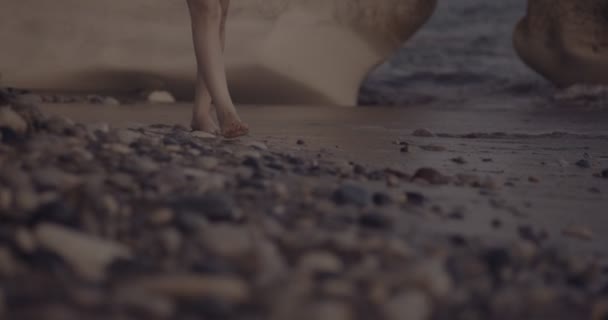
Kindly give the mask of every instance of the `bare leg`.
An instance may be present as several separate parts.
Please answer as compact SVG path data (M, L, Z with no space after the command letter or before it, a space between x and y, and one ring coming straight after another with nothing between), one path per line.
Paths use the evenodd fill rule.
M202 85L205 84L215 105L216 110L222 135L229 138L237 137L248 133L248 127L240 120L229 93L227 85L222 48L221 32L227 10L227 0L188 0L192 21L192 26L195 50L197 59L199 80L197 86L197 97L200 97L194 112L202 117L204 121L197 120L197 124L206 121L205 117L212 115L210 104L206 103L209 99L205 95ZM226 9L221 7L225 1Z
M203 131L217 135L220 134L220 129L217 123L214 107L212 105L212 99L201 74L199 73L197 77L195 103L193 110L192 117L191 126L193 130Z
M191 125L193 130L203 131L215 134L221 134L217 121L217 117L215 108L212 104L212 98L201 74L198 72L196 87L196 92L195 105L193 109L192 121ZM220 0L222 11L222 18L220 28L220 36L222 51L225 49L226 33L226 22L230 0Z

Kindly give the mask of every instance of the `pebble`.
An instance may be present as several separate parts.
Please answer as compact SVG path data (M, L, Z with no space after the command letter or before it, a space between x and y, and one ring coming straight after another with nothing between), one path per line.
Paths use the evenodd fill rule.
M601 172L601 177L607 179L608 179L608 169L606 169Z
M141 137L142 139L142 134L139 132L133 130L127 129L119 129L115 131L115 133L120 143L126 145L132 145L130 144L137 142Z
M163 104L171 104L176 102L176 100L172 94L170 92L162 90L151 91L147 96L147 98L148 102L152 103Z
M430 319L432 312L432 305L430 300L423 292L415 291L405 291L392 298L386 303L385 308L386 320L425 320Z
M365 213L360 216L359 220L359 224L364 227L367 227L373 229L386 229L390 227L392 223L391 219L385 215L377 212L372 212L368 213Z
M53 252L64 259L73 269L76 273L84 279L95 282L103 280L106 276L105 272L106 267L119 258L129 259L131 254L129 249L121 244L99 238L71 229L56 224L44 223L35 228L34 235L38 243L43 247Z
M233 199L227 194L211 192L200 196L183 196L173 199L170 203L170 207L179 214L201 214L212 222L233 221L239 220L242 216L242 212L237 207Z
M250 232L247 228L240 226L236 226L225 224L216 224L202 230L202 236L204 240L205 246L215 254L228 258L237 258L242 257L252 252L253 246L253 241Z
M28 124L19 114L8 107L0 107L0 132L7 130L11 133L17 136L22 136L27 132L28 128Z
M583 168L591 168L591 162L587 159L581 159L575 163L578 167Z
M262 286L266 286L281 280L281 279L285 278L289 271L288 265L281 253L277 245L266 239L260 240L256 239L255 249L258 274L256 281L256 284Z
M422 206L423 205L427 202L427 198L422 194L417 192L406 192L406 195L407 203L418 206Z
M40 188L49 188L53 189L66 190L71 189L81 184L81 179L77 176L63 171L58 168L54 167L48 167L33 171L32 177L34 181L38 186Z
M434 133L427 129L417 129L411 134L416 137L434 137L435 135Z
M161 208L152 212L148 218L148 221L152 224L157 226L161 226L166 225L172 222L174 218L175 214L171 209L165 208Z
M265 143L257 141L252 141L248 143L248 147L249 146L254 149L256 149L262 151L266 151L268 150L268 146Z
M15 243L19 249L26 254L30 254L34 252L38 248L38 244L33 234L27 229L23 228L19 228L15 234Z
M205 140L212 139L216 139L217 137L217 136L211 133L206 132L202 131L192 131L190 134L192 137Z
M443 152L447 150L445 147L436 145L424 145L419 147L424 151L437 152Z
M377 192L373 194L372 199L373 203L377 206L386 206L392 203L393 201L392 197L386 193L381 192Z
M363 207L370 203L370 195L367 190L361 187L351 184L344 184L334 191L332 198L335 204L340 205L353 205Z
M431 168L421 168L417 170L412 179L413 181L418 180L422 180L432 185L436 185L445 184L449 183L449 178L445 176L435 169Z
M589 241L594 239L594 235L593 231L589 228L584 226L570 226L562 229L562 233L563 235L568 237L586 241Z
M161 274L152 276L142 277L136 280L132 280L126 287L127 290L134 290L146 292L150 294L163 296L183 300L198 300L202 298L211 299L216 299L221 302L232 304L241 304L247 302L251 296L249 286L242 280L234 276L224 275L209 275L189 274Z
M457 164L465 164L468 162L462 157L455 157L457 158L452 158L451 161Z
M335 255L327 251L314 251L303 254L298 261L297 267L300 272L307 273L320 273L337 274L341 273L344 269L344 265L342 261Z
M117 99L113 97L104 97L101 103L108 106L117 106L121 105L120 101Z

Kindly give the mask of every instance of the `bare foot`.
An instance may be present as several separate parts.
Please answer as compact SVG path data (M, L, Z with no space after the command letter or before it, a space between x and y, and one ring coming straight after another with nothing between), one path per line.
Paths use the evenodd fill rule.
M214 117L210 115L194 115L191 122L191 126L193 130L206 132L215 135L219 135L221 132L219 127L214 119Z
M221 135L226 138L230 139L235 138L249 134L249 128L246 124L241 121L237 115L228 114L222 116L218 115L219 120L221 129Z

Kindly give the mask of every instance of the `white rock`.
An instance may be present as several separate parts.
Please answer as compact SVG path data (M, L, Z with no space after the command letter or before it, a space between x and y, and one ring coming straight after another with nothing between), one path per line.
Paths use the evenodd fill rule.
M87 280L94 281L102 281L105 277L105 271L106 267L119 258L131 258L130 250L125 246L115 242L109 241L86 234L55 224L46 223L36 227L34 234L39 244L43 247L54 252L63 258L73 269L78 275Z
M0 128L5 128L10 130L19 135L23 135L27 132L28 126L25 120L17 113L8 107L0 107Z
M113 97L106 97L102 99L102 104L110 106L117 106L121 105L120 101L117 99Z
M148 102L160 104L171 104L176 102L176 100L173 95L169 92L167 91L157 90L149 93L147 97L148 101Z

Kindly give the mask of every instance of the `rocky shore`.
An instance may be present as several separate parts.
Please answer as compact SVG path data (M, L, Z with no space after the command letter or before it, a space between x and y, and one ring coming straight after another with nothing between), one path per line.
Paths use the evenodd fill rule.
M429 167L408 172L292 155L254 141L222 140L178 126L157 125L115 129L105 125L82 125L65 118L44 116L36 107L11 102L9 97L1 96L0 107L0 319L350 319L585 319L602 320L608 317L608 266L600 258L574 254L542 245L542 236L530 230L520 230L522 240L498 245L460 235L443 236L411 234L395 227L413 215L423 218L434 213L434 204L423 193L403 191L395 185L422 184L452 184L492 193L493 184L447 176ZM566 230L574 237L593 237L584 230Z

